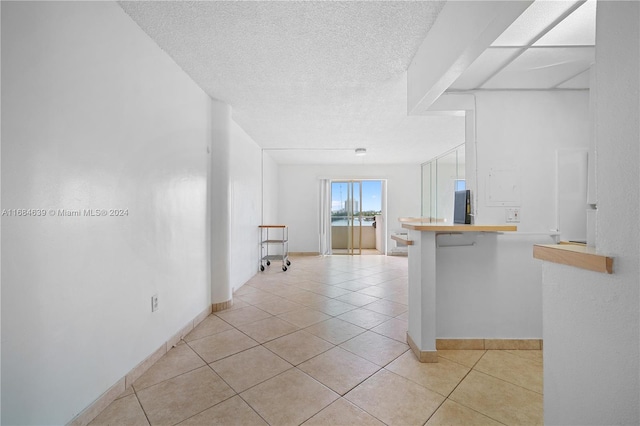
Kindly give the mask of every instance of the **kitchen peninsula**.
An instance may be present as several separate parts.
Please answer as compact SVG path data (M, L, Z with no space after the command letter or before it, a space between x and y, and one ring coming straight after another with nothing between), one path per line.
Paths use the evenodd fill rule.
M466 262L465 257L473 254L469 253L469 249L486 250L486 242L480 242L478 237L487 233L499 233L516 231L518 227L509 225L462 225L439 223L417 223L403 223L402 227L408 229L409 253L408 260L409 266L408 270L409 312L407 341L420 362L437 362L436 340L438 329L437 301L436 294L440 289L438 269L439 265L437 250L460 250L456 255L461 265ZM476 262L473 273L480 281L484 275L491 276L494 272L483 268L497 268L497 263ZM489 248L496 246L495 241L488 244ZM475 247L480 243L484 247Z

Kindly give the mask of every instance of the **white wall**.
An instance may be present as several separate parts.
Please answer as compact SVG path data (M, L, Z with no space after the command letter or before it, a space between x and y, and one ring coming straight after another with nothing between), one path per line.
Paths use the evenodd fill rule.
M543 263L544 386L545 424L640 424L640 283L639 276L640 264L638 209L640 202L639 185L640 175L638 166L640 133L638 121L640 114L640 4L636 2L598 2L596 42L596 176L598 202L596 248L600 253L614 257L613 274L607 275L549 263Z
M519 176L519 180L504 179L505 184L518 186L520 215L519 231L544 233L556 228L556 149L589 148L589 91L532 92L514 91L510 92L476 92L477 185L475 221L480 224L506 224L505 206L491 206L488 197L490 192L494 194L501 192L496 190L489 191L489 174L493 171L515 171ZM470 169L474 161L469 161ZM469 149L470 156L474 150Z
M257 272L259 263L259 239L258 226L261 222L262 202L262 188L261 184L262 174L262 151L249 135L238 125L232 121L231 126L231 136L229 178L230 204L229 208L230 242L229 240L230 284L232 289L237 289L252 277Z
M395 243L390 238L391 231L401 228L396 220L400 217L419 217L421 209L421 185L420 164L414 165L343 165L339 166L311 165L280 165L279 170L279 204L278 211L280 222L289 226L290 238L289 250L293 252L319 252L319 179L387 179L387 248L393 247Z
M437 267L436 277L438 285L436 293L437 307L437 337L444 339L541 339L543 335L542 324L542 296L541 287L542 275L539 262L531 256L533 244L550 244L554 242L550 236L534 235L522 235L508 232L501 235L494 233L469 233L457 235L439 235L436 240L440 246L436 251Z
M206 233L207 144L210 138L210 99L129 18L115 2L2 2L2 209L129 209L126 217L2 217L2 424L65 424L205 308L210 303ZM161 309L151 314L150 297L157 292Z
M262 175L263 179L262 183L263 199L262 224L274 224L278 222L278 214L279 180L278 176L279 170L279 166L267 152L263 150Z

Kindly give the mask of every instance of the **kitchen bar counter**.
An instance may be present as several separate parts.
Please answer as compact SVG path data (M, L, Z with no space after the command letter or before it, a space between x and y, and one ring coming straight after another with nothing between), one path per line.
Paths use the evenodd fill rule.
M411 230L433 232L439 233L468 232L508 232L517 231L517 226L509 225L472 225L456 224L434 223L403 223L402 227Z
M409 302L407 342L420 362L438 362L436 346L436 329L437 317L436 312L437 264L436 260L437 238L438 234L483 233L511 232L517 231L517 227L512 225L468 225L416 222L414 223L403 223L402 227L409 230L408 238L412 243L409 247L408 264L409 262L408 279ZM477 270L477 276L482 276L483 270Z

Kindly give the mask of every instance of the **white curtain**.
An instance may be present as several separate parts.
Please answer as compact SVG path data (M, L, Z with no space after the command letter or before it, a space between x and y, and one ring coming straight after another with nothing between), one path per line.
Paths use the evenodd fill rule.
M320 179L320 198L319 202L320 210L319 219L320 217L319 226L319 251L320 255L331 255L331 179Z

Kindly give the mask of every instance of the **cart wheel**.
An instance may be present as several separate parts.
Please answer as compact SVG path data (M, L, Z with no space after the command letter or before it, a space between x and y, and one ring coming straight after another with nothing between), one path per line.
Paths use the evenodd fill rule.
M287 267L286 266L282 266L282 270L285 271L287 271Z
M270 266L271 262L270 264L270 261L268 261L266 262L267 266Z
M266 270L265 269L264 265L260 265L260 270L262 271Z
M291 263L288 259L286 262L287 266L290 266L291 264Z

